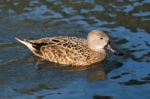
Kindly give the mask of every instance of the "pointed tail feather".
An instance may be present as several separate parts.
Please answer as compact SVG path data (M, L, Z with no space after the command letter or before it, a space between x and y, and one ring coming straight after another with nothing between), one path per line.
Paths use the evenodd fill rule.
M33 47L31 43L30 42L26 40L22 40L16 37L15 38L15 39L24 45L28 47L31 51L35 51L37 49L33 48Z

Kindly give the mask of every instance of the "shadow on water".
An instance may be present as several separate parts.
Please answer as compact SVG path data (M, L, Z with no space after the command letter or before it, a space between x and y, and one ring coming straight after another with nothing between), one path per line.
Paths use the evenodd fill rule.
M112 99L114 97L108 96L99 96L95 95L94 97L93 95L93 99Z
M124 99L128 98L145 99L149 99L150 75L150 57L149 59L150 53L150 33L149 24L150 26L149 9L150 4L149 0L115 0L111 1L101 0L83 0L85 1L77 0L76 1L70 0L1 0L0 3L0 98L5 99L47 99L51 98L58 99L106 99ZM94 29L98 29L106 31L117 46L120 46L125 55L121 57L115 57L109 53L108 59L101 63L99 63L87 68L82 68L68 67L44 61L40 62L40 70L35 69L38 58L31 54L29 50L15 41L14 37L27 38L36 38L61 35L74 36L86 38L87 33Z

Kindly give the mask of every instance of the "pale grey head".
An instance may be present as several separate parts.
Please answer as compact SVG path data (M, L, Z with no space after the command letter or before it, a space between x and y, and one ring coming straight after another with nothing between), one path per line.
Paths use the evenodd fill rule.
M103 31L97 30L91 30L93 31L89 32L87 39L88 45L89 48L95 51L100 52L104 52L105 54L105 49L107 49L114 53L114 54L118 55L122 55L122 53L118 50L112 47L111 42L108 35Z

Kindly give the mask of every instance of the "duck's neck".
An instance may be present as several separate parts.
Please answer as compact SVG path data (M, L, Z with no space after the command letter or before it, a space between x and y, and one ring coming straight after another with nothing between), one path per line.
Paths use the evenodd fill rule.
M101 53L106 54L106 52L104 48L100 48L100 46L95 47L95 46L89 44L88 47L92 50L96 52L97 52Z

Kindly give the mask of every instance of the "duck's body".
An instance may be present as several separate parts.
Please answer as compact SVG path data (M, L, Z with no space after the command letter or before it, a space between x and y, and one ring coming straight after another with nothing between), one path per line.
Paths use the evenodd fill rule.
M89 33L87 41L86 39L85 39L74 37L59 36L57 37L50 37L42 38L34 40L21 40L17 38L16 39L20 42L27 46L35 55L47 60L48 60L51 62L52 62L69 65L81 66L85 66L93 64L101 61L105 59L106 55L106 53L104 49L104 45L106 46L108 42L108 37L105 33L104 37L106 38L106 44L103 44L103 48L101 48L102 46L96 46L100 43L97 43L97 41L93 41L96 39L90 39L91 37L90 35L94 36L93 35L94 33ZM99 31L97 30L93 31L94 32L95 32L96 36L99 35ZM105 42L99 42L101 43L105 43ZM98 44L93 44L96 43ZM101 36L103 36L102 34ZM99 38L98 39L99 41Z

